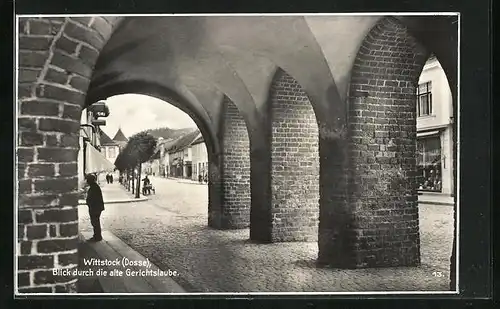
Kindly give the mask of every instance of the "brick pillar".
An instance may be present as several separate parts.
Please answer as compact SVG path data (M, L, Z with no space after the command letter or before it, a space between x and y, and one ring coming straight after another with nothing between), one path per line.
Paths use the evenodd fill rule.
M388 17L374 27L365 40L360 49L353 68L349 101L349 118L351 174L349 180L350 202L349 216L351 221L347 231L347 250L353 252L351 261L343 266L362 267L413 266L420 264L419 225L416 180L416 100L415 91L422 68L427 58L427 54L408 33L405 27Z
M289 75L280 69L276 74L271 87L270 96L271 131L271 185L271 241L306 241L317 240L319 208L319 170L318 127L315 114L307 96L298 83Z
M349 231L351 223L347 185L348 181L347 177L349 172L347 148L348 150L348 145L346 136L347 128L332 128L325 125L320 125L320 142L319 146L320 156L320 205L318 247L318 257L317 262L318 266L329 265L342 268L349 264L352 260L353 254L352 250L349 246Z
M271 237L272 233L271 208L271 172L270 174L271 166L270 149L251 149L251 181L251 198L250 221L250 240L261 243L268 243L272 241ZM266 143L264 147L270 147L270 143Z
M93 66L102 47L111 33L115 18L108 20L98 17L88 18L20 18L19 35L18 134L17 156L18 162L18 241L17 245L18 279L17 287L19 292L75 292L77 278L69 276L53 276L52 268L76 269L78 261L77 243L78 225L77 162L79 126L81 111Z
M213 155L209 154L208 179L208 191L209 196L208 201L208 226L214 228L219 229L221 225L222 209L222 179L221 175L222 157L221 155Z
M222 130L223 134L222 141L222 177L221 186L222 198L220 212L220 223L219 228L226 229L236 229L249 227L250 221L250 150L249 139L246 124L243 118L234 104L229 98L225 97L223 101L223 107Z

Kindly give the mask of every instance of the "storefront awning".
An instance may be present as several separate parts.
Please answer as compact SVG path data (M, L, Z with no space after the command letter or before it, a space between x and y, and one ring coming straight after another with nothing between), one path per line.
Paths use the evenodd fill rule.
M91 144L87 143L86 148L86 160L85 173L113 172L116 166L106 158L94 147Z
M434 130L434 131L418 132L417 133L417 137L423 137L434 136L439 135L440 131L438 130Z

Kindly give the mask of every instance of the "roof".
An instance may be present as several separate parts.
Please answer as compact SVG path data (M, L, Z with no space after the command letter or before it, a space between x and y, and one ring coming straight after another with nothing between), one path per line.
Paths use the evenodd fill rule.
M110 138L104 131L100 130L100 144L104 146L109 145L117 145L117 143Z
M204 141L203 135L200 133L198 137L198 138L195 139L192 143L193 145L203 143Z
M113 139L113 141L118 142L118 141L121 142L128 142L128 140L127 138L123 133L121 129L122 128L119 128Z
M160 159L160 150L156 151L151 157L150 160Z
M168 139L170 140L165 140L160 143L164 145L164 147L165 151L167 152L171 151L170 150L176 142L178 140L172 139Z
M166 144L165 150L170 153L172 153L180 151L188 147L199 137L200 133L201 132L197 129L193 131L182 136L174 141L173 142L168 148Z

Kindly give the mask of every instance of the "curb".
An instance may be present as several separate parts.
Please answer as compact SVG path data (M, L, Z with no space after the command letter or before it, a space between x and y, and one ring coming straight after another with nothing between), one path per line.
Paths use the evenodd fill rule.
M455 203L443 202L427 201L418 201L418 204L431 205L449 206L453 206L454 204Z
M149 198L147 197L139 197L141 198L134 199L130 199L114 200L104 201L104 204L117 204L128 203L139 202L143 202L149 200ZM78 203L78 205L86 205L86 201L84 200L79 200Z
M172 178L164 178L162 179L176 181L178 183L194 184L199 185L208 185L208 183L200 183L196 181L191 180L187 180L175 178L171 177Z

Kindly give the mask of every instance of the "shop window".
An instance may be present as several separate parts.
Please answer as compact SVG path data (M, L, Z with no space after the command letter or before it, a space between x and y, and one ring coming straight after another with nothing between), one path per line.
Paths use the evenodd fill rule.
M439 135L434 137L428 137L417 140L417 151L418 155L417 162L417 169L418 173L417 178L418 189L424 191L442 192L442 188L441 143Z
M417 89L417 115L418 117L431 115L432 113L432 83L430 82L425 82L427 83L420 84Z

